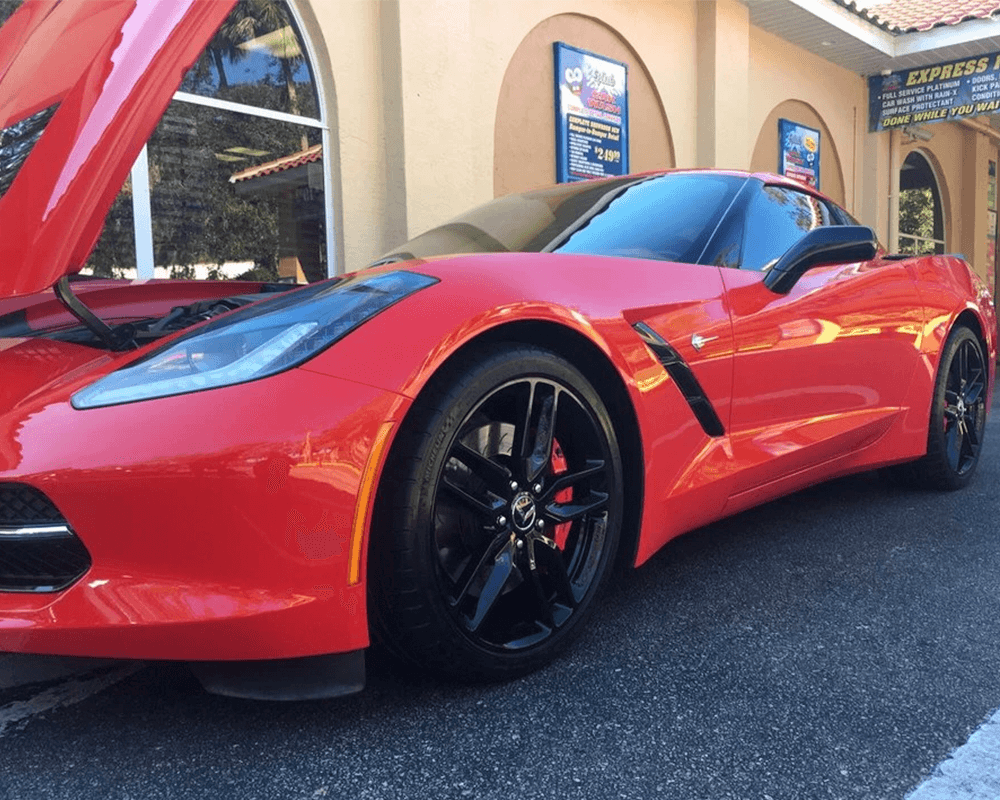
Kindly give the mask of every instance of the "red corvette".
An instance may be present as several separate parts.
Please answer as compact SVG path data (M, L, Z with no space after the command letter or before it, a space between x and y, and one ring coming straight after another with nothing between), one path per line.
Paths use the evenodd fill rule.
M183 76L232 5L201 0L111 0L98 4L34 0L23 5L0 31L0 289L0 516L0 651L191 661L208 689L246 696L321 696L359 690L372 633L408 660L460 678L503 678L534 669L554 657L579 631L618 564L640 565L673 536L830 477L887 466L920 485L955 490L970 481L978 461L994 378L996 326L990 294L959 257L887 255L868 230L823 196L780 176L689 170L572 184L493 201L402 246L369 270L300 288L226 282L70 282L87 258L116 193Z

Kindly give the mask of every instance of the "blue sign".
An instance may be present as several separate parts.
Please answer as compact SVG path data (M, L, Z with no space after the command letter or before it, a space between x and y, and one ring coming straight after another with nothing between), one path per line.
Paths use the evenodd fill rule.
M873 132L1000 112L1000 53L992 53L983 56L869 77L869 130Z
M628 159L627 65L562 43L557 41L554 45L555 75L556 142L557 182L565 182L628 174Z
M820 131L785 119L779 119L779 173L792 178L816 189L820 187Z

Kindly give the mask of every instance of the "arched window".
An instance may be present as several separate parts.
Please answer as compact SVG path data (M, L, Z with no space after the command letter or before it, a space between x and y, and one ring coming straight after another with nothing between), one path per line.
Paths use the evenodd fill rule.
M907 155L900 172L899 213L899 248L901 253L916 254L942 254L946 252L942 206L938 185L930 164L924 156L916 150Z
M270 280L315 281L332 274L328 227L330 199L323 164L323 141L327 130L316 80L293 9L284 0L240 0L184 79L160 122L137 159L108 216L105 227L85 269L95 275L135 278L246 278Z

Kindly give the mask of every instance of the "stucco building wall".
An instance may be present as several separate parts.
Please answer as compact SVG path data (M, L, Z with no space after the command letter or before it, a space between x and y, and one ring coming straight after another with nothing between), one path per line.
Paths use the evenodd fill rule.
M335 3L318 2L298 3L314 50L313 59L325 96L333 149L329 157L334 187L337 249L340 271L357 269L407 237L406 211L405 154L399 130L402 119L398 33L398 22L393 1L339 0Z
M963 230L963 215L961 211L963 178L963 152L969 139L975 137L975 133L957 124L945 123L927 127L934 137L928 142L912 141L900 142L900 164L904 163L909 152L917 151L926 158L935 174L942 199L945 239L950 252L962 252L964 239L969 235L971 226L965 225Z
M792 120L821 129L821 190L852 212L857 214L856 171L859 138L867 126L867 87L861 77L794 46L766 32L750 26L749 144L751 148L750 167L755 170L777 171L778 153L777 118L793 114Z
M514 77L521 85L523 104L498 120L498 103L503 94L504 80L521 45L541 25L555 37L581 47L607 45L616 51L607 54L629 62L634 75L644 67L651 80L650 91L639 93L631 113L641 129L644 98L663 100L663 112L670 123L670 145L677 163L692 162L695 127L690 110L694 105L694 64L695 60L694 3L651 4L644 2L561 1L515 2L400 2L403 73L404 134L407 157L408 222L412 235L492 196L497 183L506 190L554 182L554 160L547 170L539 167L539 154L554 159L554 146L550 132L554 113L550 39L545 71L528 72L525 65L542 66L536 50L514 64ZM497 180L494 168L496 138L505 143L505 135L525 141L535 137L537 150L528 162L510 166L523 174ZM642 164L647 148L633 155L633 164ZM670 166L661 159L649 166Z
M554 80L553 42L559 41L606 56L626 64L628 71L628 94L630 171L636 173L673 167L676 163L669 122L654 81L639 56L618 33L601 21L577 14L558 14L539 23L524 37L512 56L505 72L495 113L493 163L493 189L496 196L551 184L555 180L556 136L553 90Z
M928 142L908 142L900 133L868 133L866 79L749 24L747 7L738 0L674 0L665 4L631 0L535 0L529 3L495 0L297 0L312 42L331 126L330 162L337 210L335 223L341 269L354 270L414 235L496 195L552 183L556 179L552 42L560 41L625 62L629 68L630 167L633 172L666 167L715 167L773 171L778 169L777 119L783 117L821 129L821 188L890 244L895 230L897 170L911 149L919 147L935 167L944 203L947 249L966 254L980 275L987 276L987 161L997 159L996 139L961 124L927 125L934 137Z

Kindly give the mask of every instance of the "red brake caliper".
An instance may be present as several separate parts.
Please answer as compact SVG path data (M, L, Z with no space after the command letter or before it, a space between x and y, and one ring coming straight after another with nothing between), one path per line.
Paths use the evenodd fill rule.
M557 440L553 439L551 466L553 475L557 476L568 471L568 465L560 445ZM564 547L572 524L568 522L557 525L553 530L552 537L561 551ZM555 502L560 503L570 502L573 498L573 489L569 487L556 493L553 498Z

